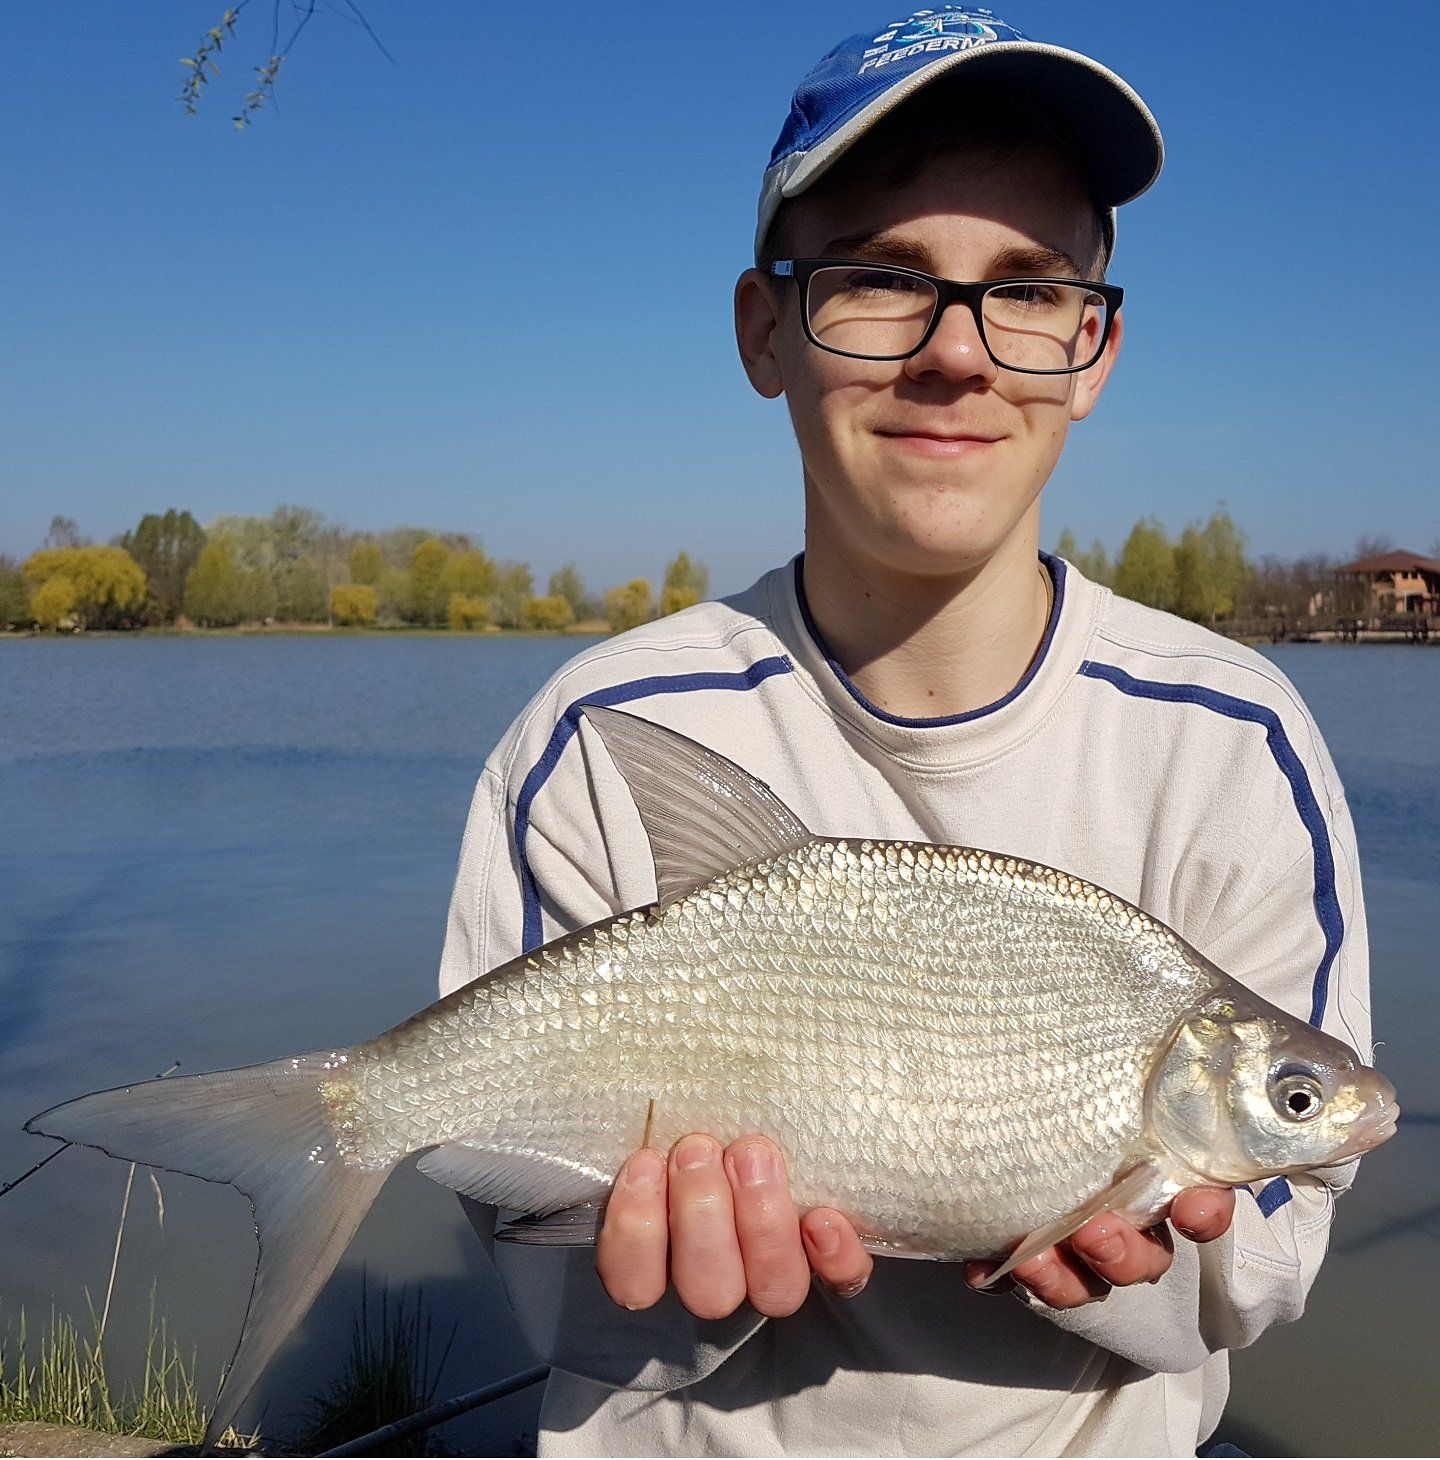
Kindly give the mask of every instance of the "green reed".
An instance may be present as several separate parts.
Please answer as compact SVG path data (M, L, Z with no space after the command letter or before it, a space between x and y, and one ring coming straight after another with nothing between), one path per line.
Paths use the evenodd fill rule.
M373 1318L367 1279L363 1273L360 1306L353 1325L351 1349L343 1371L322 1396L312 1401L300 1443L301 1451L312 1453L332 1448L427 1408L433 1401L438 1381L455 1335L453 1329L435 1361L431 1318L423 1313L423 1288L392 1302L388 1289L381 1287L377 1318ZM427 1454L428 1436L424 1434L392 1443L385 1453L395 1455Z
M92 1310L90 1335L70 1316L52 1311L48 1326L34 1335L22 1309L15 1333L0 1344L0 1422L35 1422L79 1426L112 1434L139 1435L181 1445L200 1445L208 1417L196 1387L194 1353L187 1357L170 1336L165 1318L156 1319L152 1302L143 1371L138 1384L116 1389L107 1372L100 1321ZM244 1444L230 1431L227 1440Z

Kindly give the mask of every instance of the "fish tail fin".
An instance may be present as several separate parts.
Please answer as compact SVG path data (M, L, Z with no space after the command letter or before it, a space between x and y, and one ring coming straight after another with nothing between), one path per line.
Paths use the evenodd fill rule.
M27 1121L26 1130L99 1149L115 1157L235 1185L251 1202L260 1250L245 1321L206 1434L205 1447L212 1447L230 1424L272 1356L314 1301L401 1153L388 1165L366 1167L347 1162L335 1146L330 1103L351 1084L342 1056L315 1054L241 1069L165 1079L94 1093L55 1107Z

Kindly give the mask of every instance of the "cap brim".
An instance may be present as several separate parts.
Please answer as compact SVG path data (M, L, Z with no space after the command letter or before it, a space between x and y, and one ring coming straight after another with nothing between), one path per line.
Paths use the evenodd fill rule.
M1158 124L1143 100L1124 80L1091 58L1064 48L1027 41L1006 41L982 45L942 57L907 76L848 118L836 131L806 153L793 153L766 175L757 234L757 252L781 202L803 194L870 128L920 90L963 66L975 75L1010 83L1033 94L1049 115L1072 136L1086 160L1098 204L1112 208L1135 199L1152 185L1163 167L1164 145Z

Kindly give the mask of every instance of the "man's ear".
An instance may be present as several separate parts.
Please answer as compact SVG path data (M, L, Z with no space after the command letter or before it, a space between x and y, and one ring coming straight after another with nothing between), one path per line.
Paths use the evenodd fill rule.
M1075 377L1076 387L1071 398L1070 419L1075 422L1085 419L1092 411L1115 365L1124 331L1123 311L1116 313L1104 351L1098 361Z
M734 310L737 345L745 371L754 389L765 398L774 399L783 393L783 382L780 364L774 348L776 332L779 328L778 301L770 279L757 268L749 268L741 275L735 287Z

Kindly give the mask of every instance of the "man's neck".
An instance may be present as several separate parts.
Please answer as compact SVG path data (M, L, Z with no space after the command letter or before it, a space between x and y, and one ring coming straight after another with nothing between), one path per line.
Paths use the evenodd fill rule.
M1007 695L1023 677L1039 650L1050 611L1051 581L1037 560L1038 523L1032 514L991 559L967 572L941 577L900 574L838 548L823 532L807 530L803 585L811 614L831 653L867 699L887 713L908 718L948 717L981 708Z

